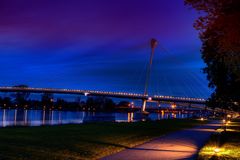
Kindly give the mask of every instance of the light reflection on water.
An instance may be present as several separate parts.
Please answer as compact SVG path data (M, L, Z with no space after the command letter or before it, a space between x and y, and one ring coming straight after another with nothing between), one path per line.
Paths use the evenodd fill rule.
M103 121L127 122L133 122L137 121L136 118L136 114L138 113L129 112L131 113L115 112L112 113L98 112L72 111L61 111L53 110L55 111L39 110L27 110L7 109L0 109L0 127L13 126L33 126L50 125L73 124L78 124L86 122ZM149 119L154 120L166 119L175 118L187 118L192 116L193 115L179 112L173 113L167 113L162 112L158 113L150 113L149 118Z

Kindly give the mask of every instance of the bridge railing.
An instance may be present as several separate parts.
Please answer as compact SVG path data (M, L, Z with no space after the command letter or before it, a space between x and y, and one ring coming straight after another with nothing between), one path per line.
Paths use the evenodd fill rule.
M117 97L130 98L140 99L160 101L165 101L180 102L199 103L205 104L206 100L201 98L197 98L181 97L168 96L158 95L151 96L137 93L120 92L104 91L88 90L68 89L64 89L44 88L34 88L30 87L26 88L18 87L0 87L0 91L5 92L27 92L25 91L32 92L37 92L35 93L43 92L41 93L48 92L54 93L73 94L80 94L84 95L107 96Z

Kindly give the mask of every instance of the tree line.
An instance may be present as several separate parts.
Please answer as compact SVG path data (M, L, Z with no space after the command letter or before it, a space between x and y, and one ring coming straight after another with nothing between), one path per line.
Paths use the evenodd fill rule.
M51 93L43 93L41 94L41 98L37 100L35 98L34 100L29 98L30 96L30 92L16 92L9 95L11 96L0 97L0 107L5 108L29 109L41 109L52 110L56 109L61 110L79 110L100 111L112 111L117 107L122 106L126 106L130 103L126 101L121 101L120 103L116 104L112 99L105 97L87 97L86 101L81 101L81 97L76 97L75 101L67 101L62 98L58 98L54 101L54 95ZM26 85L18 85L13 87L24 88L28 88L28 86Z

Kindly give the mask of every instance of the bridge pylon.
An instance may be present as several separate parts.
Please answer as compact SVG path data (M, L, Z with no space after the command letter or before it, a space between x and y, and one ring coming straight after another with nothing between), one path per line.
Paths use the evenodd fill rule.
M146 104L147 100L144 99L143 101L141 110L143 113L146 112Z
M148 67L147 68L146 76L145 85L144 92L144 96L148 96L148 89L150 77L152 65L155 48L157 47L157 40L153 38L152 38L150 42L151 48L151 53ZM141 109L143 113L146 112L146 104L147 100L145 99L143 99L142 108L143 109Z

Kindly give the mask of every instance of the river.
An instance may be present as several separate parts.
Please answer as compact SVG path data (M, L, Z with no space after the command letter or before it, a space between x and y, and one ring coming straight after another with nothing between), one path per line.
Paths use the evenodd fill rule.
M74 124L79 124L87 122L103 121L124 122L132 122L139 121L140 119L136 119L137 115L137 113L129 112L130 113L118 112L97 112L75 111L61 111L55 110L51 111L43 110L27 110L7 109L0 109L0 127L15 126L32 126L51 125ZM168 113L161 111L163 112L157 113L150 113L148 117L148 119L153 120L157 120L175 118L188 118L192 116L192 114L188 113L174 112L176 113Z

